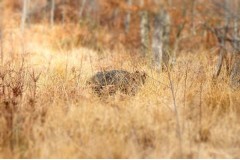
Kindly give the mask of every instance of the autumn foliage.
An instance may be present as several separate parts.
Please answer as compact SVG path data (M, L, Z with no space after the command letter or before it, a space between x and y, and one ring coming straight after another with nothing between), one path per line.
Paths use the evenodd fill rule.
M217 54L220 48L217 37L211 29L224 26L224 10L215 4L223 4L224 0L131 0L102 0L28 0L27 11L27 18L23 20L23 4L27 0L0 0L0 158L240 158L240 122L240 92L230 87L227 61L223 61L222 70L216 79L212 78L218 61ZM154 16L163 10L169 13L171 21L170 28L170 54L174 53L176 57L169 66L164 65L162 72L153 67L151 59L141 56L141 15L145 10L149 17L149 32L150 49L153 40L154 30ZM130 83L124 79L125 88L137 87L137 92L132 95L118 89L113 88L118 85L109 82L110 86L104 85L105 78L102 73L114 73L112 78L115 83L123 82L116 73L121 73L131 79ZM92 93L94 88L89 81L98 86L107 94L103 96ZM96 73L100 73L101 85L90 77L96 77ZM145 84L139 84L136 77L140 72ZM130 14L129 30L126 29L126 18ZM115 89L114 94L110 95L107 87ZM51 2L55 2L54 10Z
M130 49L134 49L139 48L140 42L140 13L143 10L148 10L150 17L150 22L152 25L154 14L163 9L167 10L170 14L171 20L171 44L173 47L177 38L181 38L180 49L188 49L186 50L197 49L200 47L214 47L215 43L214 36L206 30L203 26L206 23L213 25L220 24L221 18L220 16L211 17L211 14L214 14L216 10L210 1L204 0L193 2L195 1L183 1L179 0L167 1L144 0L144 6L141 6L140 1L136 0L133 0L132 5L128 5L127 1L103 0L95 1L87 0L83 7L83 11L81 16L79 16L79 11L83 1L55 0L56 5L54 13L55 17L54 18L56 24L62 24L66 25L71 24L77 24L78 27L84 27L84 25L90 26L90 32L84 32L91 35L91 39L95 39L106 48L114 48L115 46L122 45ZM28 23L31 25L42 23L49 23L50 5L49 7L46 0L33 1L29 6L29 16ZM22 4L22 0L9 0L4 2L5 18L10 19L16 19L20 23L21 12ZM130 33L125 33L124 29L125 17L129 11L131 14ZM107 35L104 39L91 30L105 31ZM73 33L76 39L86 39L79 33ZM200 43L202 45L195 45ZM151 24L150 26L152 31Z

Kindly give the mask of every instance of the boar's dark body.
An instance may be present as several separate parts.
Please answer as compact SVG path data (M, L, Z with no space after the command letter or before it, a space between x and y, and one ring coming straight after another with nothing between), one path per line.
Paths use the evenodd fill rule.
M111 70L109 71L105 71L96 73L93 77L89 78L91 79L86 82L92 87L93 91L99 95L99 96L104 95L114 95L118 90L122 93L130 95L135 95L139 89L139 87L143 85L145 83L146 77L146 73L137 71L133 73L128 72L123 70Z

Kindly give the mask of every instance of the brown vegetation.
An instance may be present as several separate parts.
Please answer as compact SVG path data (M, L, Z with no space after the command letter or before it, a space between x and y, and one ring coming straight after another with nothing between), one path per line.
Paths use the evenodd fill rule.
M138 11L144 9L155 11L156 7L153 2L149 0L143 8L134 3L129 9L123 1L107 0L98 1L107 9L87 15L87 11L82 12L84 17L93 17L94 22L86 18L79 22L73 8L78 5L77 1L66 0L64 5L60 4L56 9L56 23L52 26L48 23L48 18L44 19L39 18L39 12L33 13L30 19L31 24L27 25L23 33L20 29L21 1L9 0L0 1L0 5L4 5L4 17L1 28L0 47L1 58L0 77L0 158L240 158L240 140L239 136L240 132L240 92L231 88L225 64L217 79L213 79L215 65L217 61L215 44L216 40L212 34L198 26L197 22L206 19L214 24L218 23L218 17L205 16L199 13L208 14L211 10L207 7L204 0L199 0L196 10L195 33L191 29L191 14L187 12L185 18L180 6L182 0L173 0L174 4L163 4L173 17L174 26L171 35L171 47L173 47L179 27L186 21L186 25L179 39L179 44L176 50L177 57L174 65L166 67L166 71L158 72L139 54L140 43ZM86 85L87 81L99 71L110 71L119 70L121 75L133 78L136 70L144 71L148 76L143 86L134 96L128 96L119 92L102 100L92 93L91 88ZM129 33L124 33L123 17L128 9L134 12L132 24ZM38 10L44 9L45 1L39 0ZM114 7L120 8L117 17L113 16ZM61 10L63 10L66 18L62 23ZM122 81L117 78L116 84Z

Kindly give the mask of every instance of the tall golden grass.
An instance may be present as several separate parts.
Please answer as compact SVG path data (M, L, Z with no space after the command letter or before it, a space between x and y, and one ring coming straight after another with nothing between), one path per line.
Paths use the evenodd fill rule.
M66 27L56 26L50 29L45 25L33 25L23 33L14 27L4 31L4 62L0 69L0 150L0 158L240 158L240 135L240 104L239 91L233 91L228 84L228 78L224 72L213 82L212 77L215 62L215 58L209 50L200 50L193 52L180 52L176 64L169 71L159 73L142 61L132 55L120 45L114 52L106 49L98 50L92 50L83 46L76 37L63 31ZM119 93L114 96L102 100L92 93L90 88L85 85L88 78L99 70L107 70L109 69L122 69L130 71L138 70L145 71L148 75L146 84L137 95L132 97Z

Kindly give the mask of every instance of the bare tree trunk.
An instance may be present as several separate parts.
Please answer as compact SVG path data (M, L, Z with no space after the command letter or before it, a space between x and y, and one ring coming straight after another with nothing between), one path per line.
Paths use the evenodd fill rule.
M149 33L150 29L149 22L148 11L144 10L143 9L140 13L140 20L141 18L140 26L141 46L141 50L143 57L146 57L150 59L149 50L149 44L150 46L149 37ZM144 8L144 0L140 0L139 3L140 1L140 7Z
M144 10L143 9L140 13L140 20L141 18L140 25L140 30L141 44L141 48L142 56L145 57L148 55L149 55L149 43L150 45L149 38L149 32L150 28L149 23L148 12ZM144 0L140 0L139 3L140 1L140 6L143 7L144 5Z
M236 89L239 89L240 85L240 57L239 53L235 55L234 58L234 62L230 78L230 82L231 86L232 87Z
M2 13L3 8L1 3L0 2L1 7L0 5L0 17L1 15L0 20L0 47L1 61L1 65L3 65L4 56L3 58L4 55L3 52L3 23L2 25L3 17L3 11Z
M225 0L225 4L221 6L224 9L225 13L225 23L224 30L215 28L214 31L218 39L218 41L221 46L219 53L219 57L214 76L215 79L218 75L219 76L223 63L223 62L224 57L226 61L227 73L231 72L230 75L230 83L231 87L235 89L239 89L240 87L240 56L239 35L239 17L238 17L240 10L239 5L239 1L233 1ZM230 72L230 64L228 60L227 59L227 53L226 55L227 48L226 43L229 42L231 46L232 46L234 50L232 53L233 57L233 61L232 66Z
M141 40L142 52L143 56L147 56L149 53L149 43L150 45L149 38L149 29L150 29L149 25L149 21L148 12L146 11L142 11L141 14L141 21L140 25L141 35Z
M87 12L87 18L93 18L90 16L92 16L94 8L96 7L95 4L96 6L96 1L94 0L88 0L89 2L88 1L89 5L88 3L89 6Z
M100 9L99 2L98 0L87 0L88 3L87 4L88 8L87 6L88 9L86 11L86 15L87 19L92 20L92 22L97 23L99 23L99 16L100 18L99 13L98 15Z
M154 29L152 43L153 58L154 64L157 70L162 71L163 55L163 32L162 15L160 11L158 14L156 14L154 21Z
M2 27L0 26L0 48L1 48L0 53L1 54L1 65L3 65L3 59L5 58L3 57L3 36L2 36ZM1 25L1 24L0 24Z
M233 41L234 45L234 48L238 48L238 40L237 42L238 38L238 25L239 27L238 22L238 18L236 17L234 17L234 43Z
M66 23L65 22L66 18L65 8L62 8L61 10L61 14L62 18L61 16L62 24ZM62 0L62 3L64 6L66 1L64 0Z
M235 49L235 51L233 53L233 64L230 77L230 83L231 87L238 89L239 89L240 85L240 61L239 40L238 42L239 36L239 22L238 18L240 17L235 16L234 19L234 38L233 45ZM239 15L240 11L240 7L239 5L240 3L235 3L236 6L235 15Z
M218 36L220 48L219 53L218 63L217 64L213 78L217 78L219 75L220 74L223 63L223 59L225 58L225 40L228 28L229 28L230 16L228 11L229 9L230 1L226 0L225 1L226 8L225 11L225 22L224 31L219 34Z
M177 31L175 40L173 48L172 57L171 63L172 65L176 62L177 52L179 48L179 44L182 39L183 38L182 33L185 27L187 22L185 21L182 22L182 23L177 26ZM187 4L186 0L184 0L181 6L182 10L182 14L181 12L183 19L186 17L187 11Z
M55 14L54 15L55 11L55 0L51 0L51 8L50 21L51 26L55 25L54 24L54 20Z
M52 1L48 0L46 1L46 5L44 11L44 20L48 20L49 18L48 19L49 11L49 10L51 6L51 2Z
M198 0L192 0L191 4L192 2L191 7L191 29L192 35L195 35L196 33L195 25L194 21L195 15L195 7L197 2L196 1Z
M154 27L152 43L153 57L154 64L157 70L162 71L162 68L164 65L168 66L169 60L169 45L170 27L170 19L169 14L165 11L160 11L162 12L157 13L155 17L154 23Z
M115 22L119 15L119 8L115 8L112 14L112 18L111 18L113 22L114 27L115 26Z
M131 20L131 12L132 11L128 10L125 21L125 33L128 33L129 31ZM127 0L127 5L128 3L129 9L132 5L132 0Z
M234 50L232 54L234 55L232 55L235 63L236 60L236 56L238 53L237 47L238 48L239 46L238 42L239 34L238 36L239 27L238 29L239 25L238 22L238 18L236 15L233 19L233 26L234 24L233 29L233 34L234 32L233 37L233 43L232 41L234 48ZM233 73L234 72L236 72L236 68L234 68L235 67L239 66L236 64L233 65ZM234 73L232 74L231 72L231 82L233 77L234 78L233 74L234 75L237 73ZM235 11L235 14L238 14L237 8ZM238 3L233 4L237 6L234 7L237 7Z
M86 1L87 0L80 0L82 1L79 11L79 19L83 18L82 17L83 11L85 7Z
M163 35L163 43L164 41L163 51L164 55L163 56L163 60L166 65L168 65L170 56L170 39L171 21L170 16L167 11L163 11L163 22L164 26Z
M22 16L21 23L21 31L24 32L27 18L28 18L28 0L23 0Z

